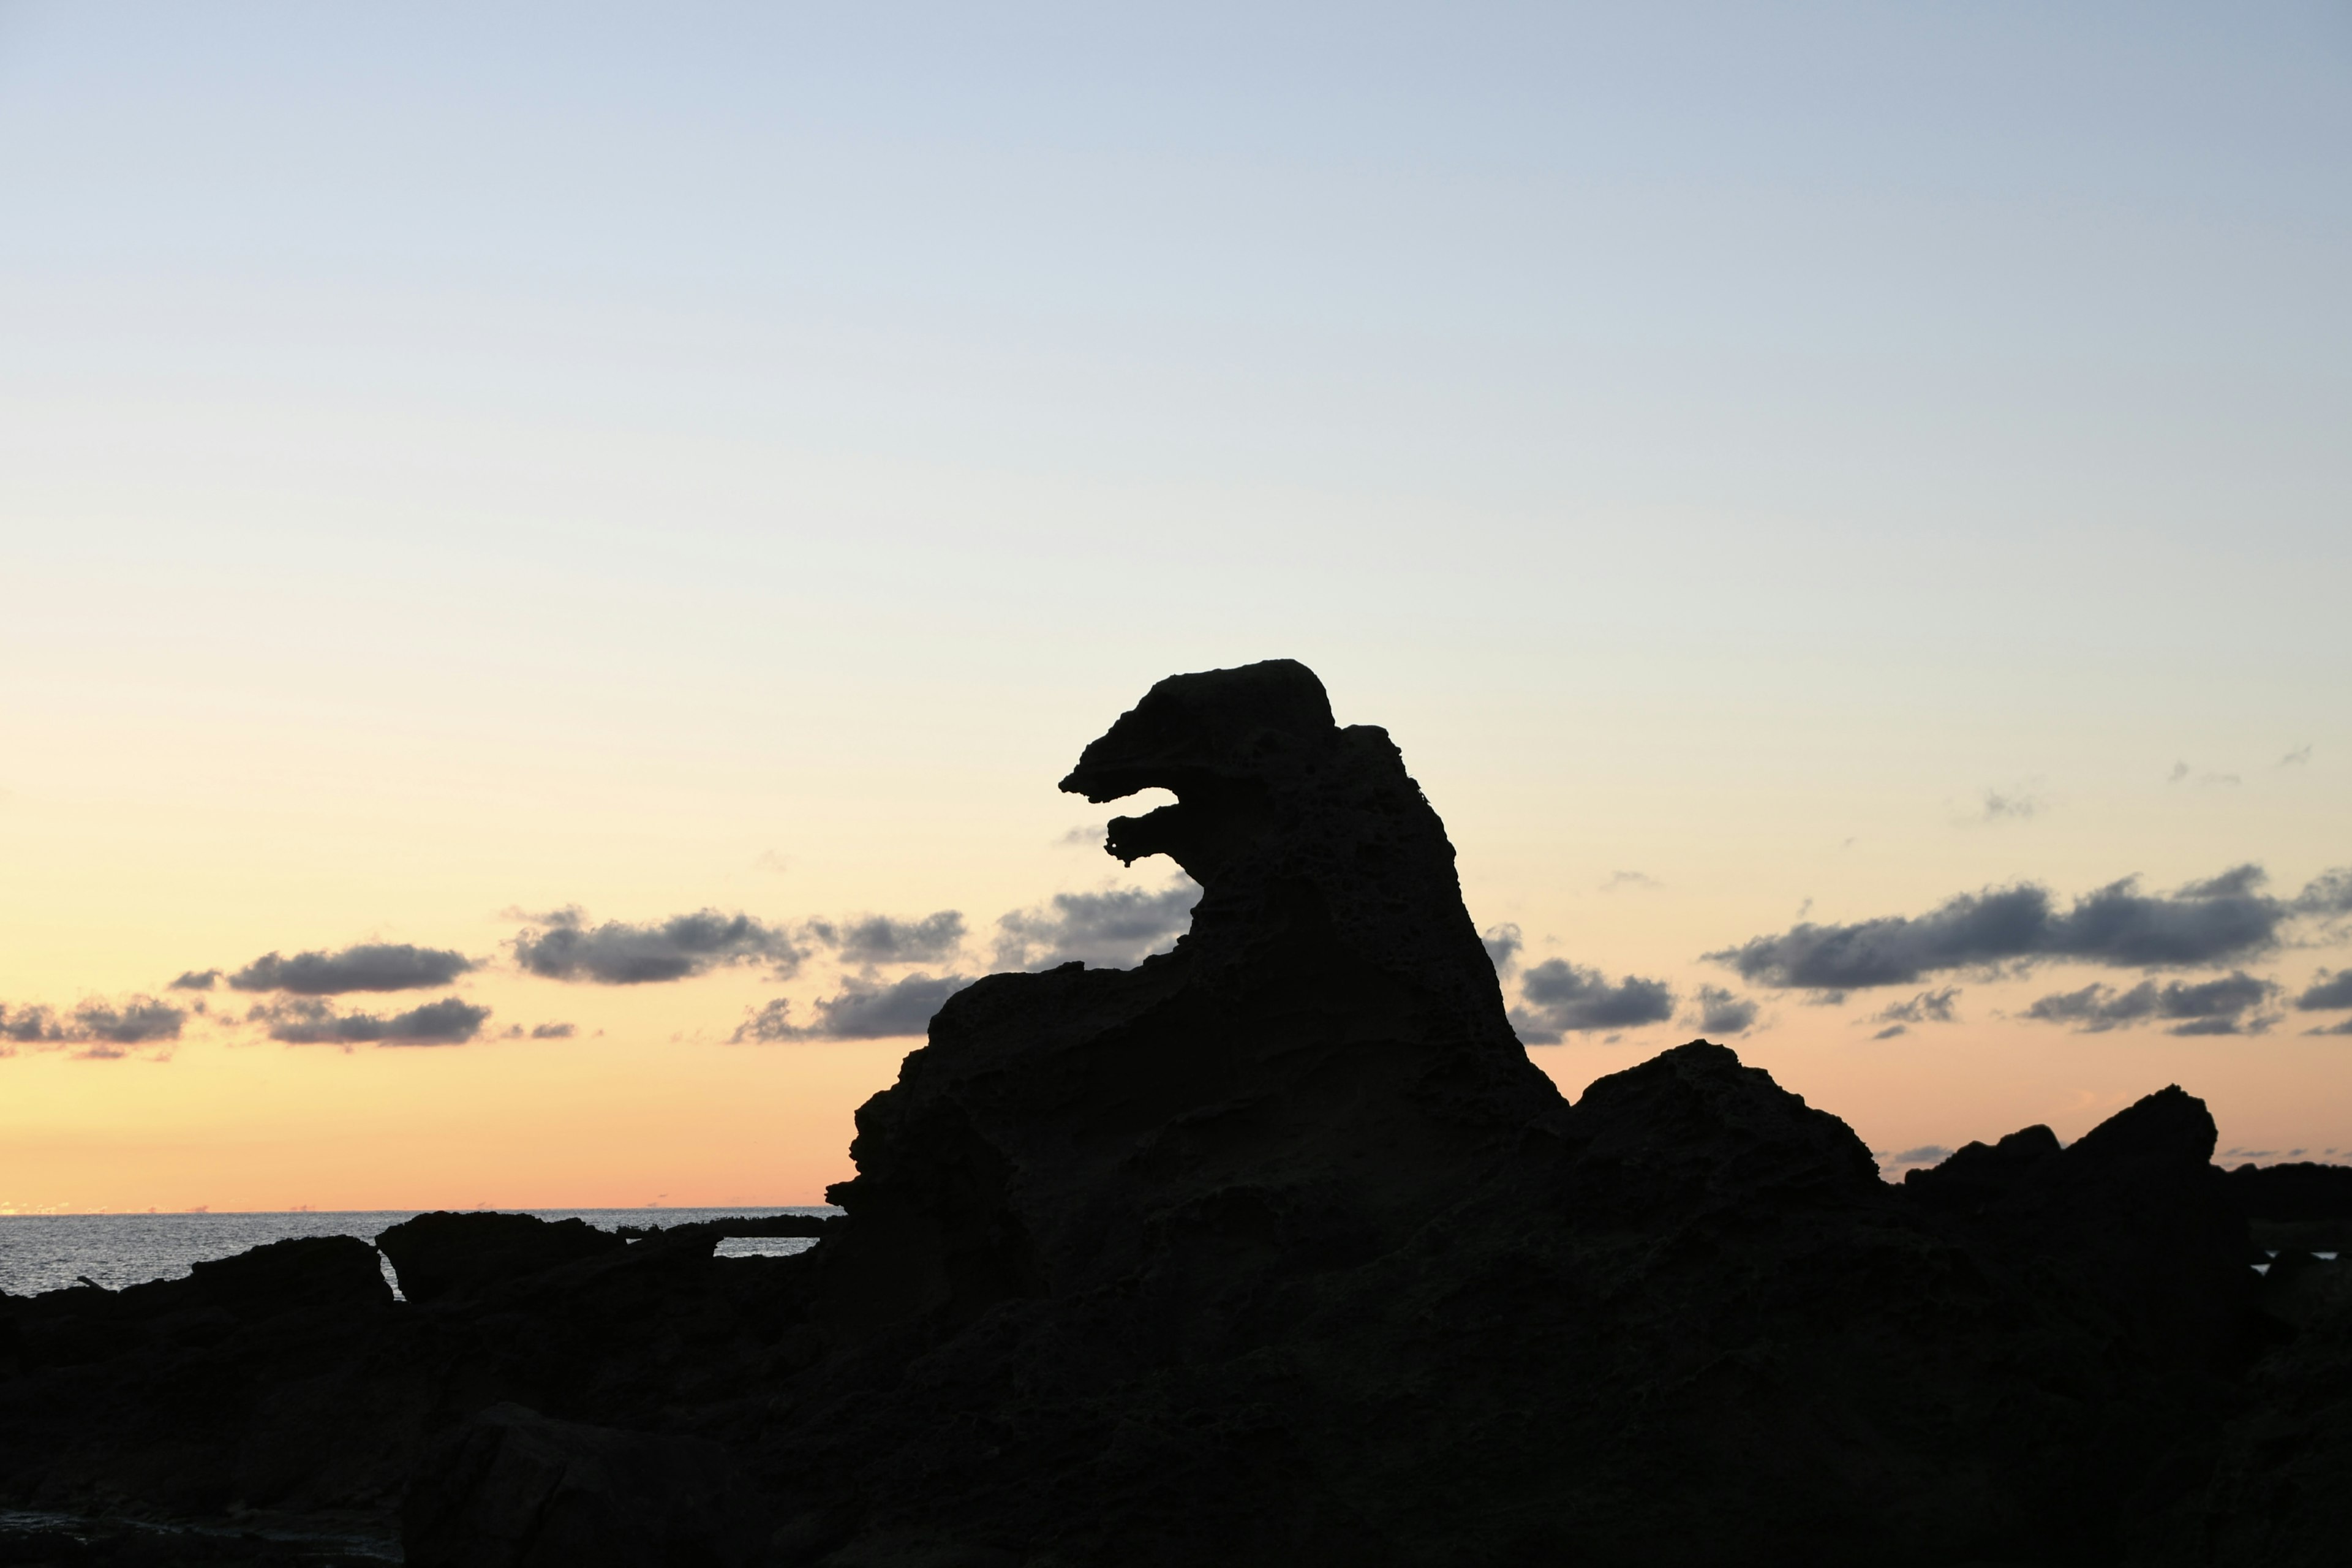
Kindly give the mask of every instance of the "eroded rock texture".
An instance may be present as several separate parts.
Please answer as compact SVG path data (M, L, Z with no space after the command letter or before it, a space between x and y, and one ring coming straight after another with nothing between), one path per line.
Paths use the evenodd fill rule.
M714 1259L715 1226L616 1245L514 1220L428 1215L384 1239L416 1300L367 1300L344 1261L306 1255L299 1305L231 1309L228 1277L4 1304L0 1479L20 1501L163 1500L178 1431L228 1453L310 1452L307 1474L216 1460L173 1500L385 1512L404 1495L416 1568L644 1563L899 1565L1283 1564L2235 1563L2338 1561L2347 1301L2320 1262L2252 1272L2242 1194L2215 1170L2205 1107L2176 1088L2151 1095L2069 1148L2032 1128L1890 1188L1852 1131L1717 1046L1696 1041L1595 1084L1571 1107L1526 1059L1461 899L1444 828L1381 730L1338 726L1312 673L1278 662L1164 680L1085 752L1063 787L1098 802L1164 786L1178 804L1110 825L1111 854L1171 856L1206 889L1186 939L1135 969L994 975L957 994L858 1123L856 1175L815 1248L792 1259ZM201 1420L167 1391L184 1365L217 1379ZM355 1414L338 1430L307 1414L330 1395Z

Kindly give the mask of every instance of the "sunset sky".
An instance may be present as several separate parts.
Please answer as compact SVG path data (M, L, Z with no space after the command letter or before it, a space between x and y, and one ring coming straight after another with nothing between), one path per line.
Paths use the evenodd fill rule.
M1097 849L1105 812L1053 788L1084 745L1164 674L1289 656L1320 672L1341 721L1385 725L1446 824L1532 1056L1567 1091L1704 1032L1854 1125L1889 1170L2039 1121L2065 1136L2175 1080L2213 1106L2228 1160L2352 1155L2352 9L2309 5L943 6L0 5L0 1211L807 1203L845 1173L850 1120L957 980L1069 956L1126 963L1181 931L1188 890L1164 860L1123 870Z

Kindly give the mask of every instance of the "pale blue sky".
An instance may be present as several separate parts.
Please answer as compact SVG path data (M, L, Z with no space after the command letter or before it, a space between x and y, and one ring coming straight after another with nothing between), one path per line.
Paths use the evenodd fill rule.
M1472 909L1607 971L1722 980L1696 956L1817 910L1858 920L2022 877L2073 894L2135 871L2168 886L2253 858L2287 887L2348 859L2352 656L2342 611L2352 542L2352 8L2343 5L950 7L0 5L0 837L21 889L0 910L0 1003L139 988L161 967L379 934L466 944L495 908L577 902L634 919L694 907L998 910L1100 878L1053 843L1077 818L1049 789L1078 746L1160 674L1287 653L1323 671L1343 717L1389 723L1461 844ZM1596 890L1620 868L1665 884L1641 910ZM2032 797L2032 816L1981 820L1986 789Z

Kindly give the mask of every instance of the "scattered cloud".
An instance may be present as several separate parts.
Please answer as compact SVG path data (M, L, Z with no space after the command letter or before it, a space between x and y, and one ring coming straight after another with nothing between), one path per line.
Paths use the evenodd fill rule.
M775 875L782 875L789 871L791 864L789 858L772 848L761 851L751 863L751 868Z
M1920 1146L1883 1157L1890 1164L1925 1164L1939 1163L1952 1154L1952 1150L1945 1146L1932 1144Z
M2038 815L2047 805L2042 797L2021 789L2005 792L1989 788L1983 791L1977 820L1988 824L2006 820L2028 820Z
M1099 848L1104 845L1108 833L1108 824L1104 822L1094 822L1072 827L1054 840L1056 847L1075 848Z
M1906 1035L1909 1031L1907 1026L1903 1024L1894 1024L1877 1030L1872 1037L1873 1040L1885 1040Z
M1505 922L1488 928L1481 934L1481 942L1498 973L1507 974L1512 971L1524 946L1521 928L1515 923Z
M0 1044L52 1047L79 1044L89 1048L76 1054L100 1058L120 1058L126 1047L152 1045L180 1039L187 1011L142 994L117 1004L88 998L62 1016L45 1005L0 1006Z
M215 988L222 972L216 969L184 972L170 983L166 989L184 991L209 991Z
M2294 908L2297 913L2324 917L2334 917L2352 914L2352 868L2338 868L2323 872L2310 881L2294 901Z
M1696 995L1699 1006L1698 1027L1703 1036L1738 1035L1753 1026L1759 1012L1759 1005L1725 988L1702 984Z
M2289 752L2280 758L2277 766L2282 768L2306 765L2311 760L2313 750L2312 744L2306 743Z
M230 988L247 992L282 992L297 995L318 996L364 992L388 992L445 985L476 967L474 962L457 951L421 948L411 944L362 943L334 952L309 950L288 960L273 951L227 976Z
M618 985L668 982L696 976L718 965L762 962L779 977L793 974L807 955L784 931L742 913L726 914L710 909L642 924L611 921L591 926L580 908L571 907L525 919L532 923L511 942L517 963L529 973L557 980Z
M2352 1008L2352 970L2333 973L2323 970L2311 985L2295 997L2294 1005L2300 1011Z
M816 1021L804 1026L791 1023L791 1003L779 997L749 1014L730 1037L730 1043L771 1043L820 1039L872 1039L924 1035L931 1018L950 996L973 982L963 975L933 976L919 973L888 984L850 978L838 994L814 1003Z
M1558 1044L1567 1032L1593 1032L1664 1022L1672 1016L1675 1005L1674 994L1664 983L1631 975L1612 984L1600 973L1552 958L1526 971L1519 988L1525 1006L1510 1010L1510 1020L1523 1043L1533 1045Z
M1946 987L1937 991L1920 993L1906 1002L1890 1005L1870 1017L1869 1022L1901 1025L1932 1022L1948 1023L1956 1021L1955 1003L1959 992L1958 987ZM1888 1037L1889 1032L1883 1032L1878 1037Z
M1649 890L1663 888L1663 883L1642 871L1620 869L1612 872L1609 879L1600 885L1599 890L1605 893L1630 889Z
M2338 1036L2352 1036L2352 1017L2347 1017L2333 1025L2305 1030L2305 1035L2317 1037Z
M965 933L964 919L959 910L940 910L919 921L898 921L887 916L868 915L837 924L821 921L810 922L804 931L811 939L835 951L843 963L872 965L916 963L939 963L952 956L961 948Z
M542 1023L533 1026L530 1032L530 1037L536 1039L550 1039L572 1038L577 1033L576 1026L569 1022Z
M2031 883L1953 897L1923 916L1889 916L1847 924L1799 923L1787 931L1706 954L1755 984L1832 991L1916 983L1937 972L2063 959L2142 968L2214 964L2256 955L2278 945L2281 926L2294 916L2352 908L2352 869L2326 872L2291 902L2260 891L2265 879L2261 868L2246 864L2165 895L2143 893L2136 878L2126 878L2077 899L2062 911L2048 889Z
M2137 1023L2174 1020L2168 1033L2178 1036L2262 1033L2277 1020L2256 1012L2278 994L2280 988L2273 982L2235 970L2226 976L2200 983L2172 982L2161 987L2147 980L2124 992L2096 982L2077 991L2046 995L2031 1004L2024 1016L2030 1019L2069 1025L2077 1032L2098 1033Z
M994 961L1004 969L1043 970L1077 960L1097 967L1129 968L1150 954L1166 951L1190 928L1192 911L1202 894L1201 887L1187 878L1181 878L1162 889L1109 889L1097 892L1055 894L1046 905L1006 913L998 920Z
M387 1016L366 1013L341 1013L329 1001L299 997L256 1005L247 1015L248 1021L266 1025L269 1038L290 1044L428 1046L463 1044L475 1038L492 1010L452 996Z

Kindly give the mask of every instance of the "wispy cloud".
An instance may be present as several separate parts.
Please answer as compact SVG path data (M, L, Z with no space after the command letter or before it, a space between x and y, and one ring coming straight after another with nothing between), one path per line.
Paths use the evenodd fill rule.
M1654 877L1638 870L1619 869L1613 872L1597 889L1604 893L1628 889L1645 890L1659 889L1664 884Z
M1524 947L1521 928L1515 923L1506 922L1488 927L1481 935L1482 944L1498 973L1507 974L1516 967L1517 956Z
M2284 754L2276 765L2283 768L2308 765L2313 753L2313 744L2306 743Z
M2046 801L2040 795L2022 789L2002 791L1988 788L1983 791L1975 821L1987 824L2007 821L2031 820L2046 808Z

